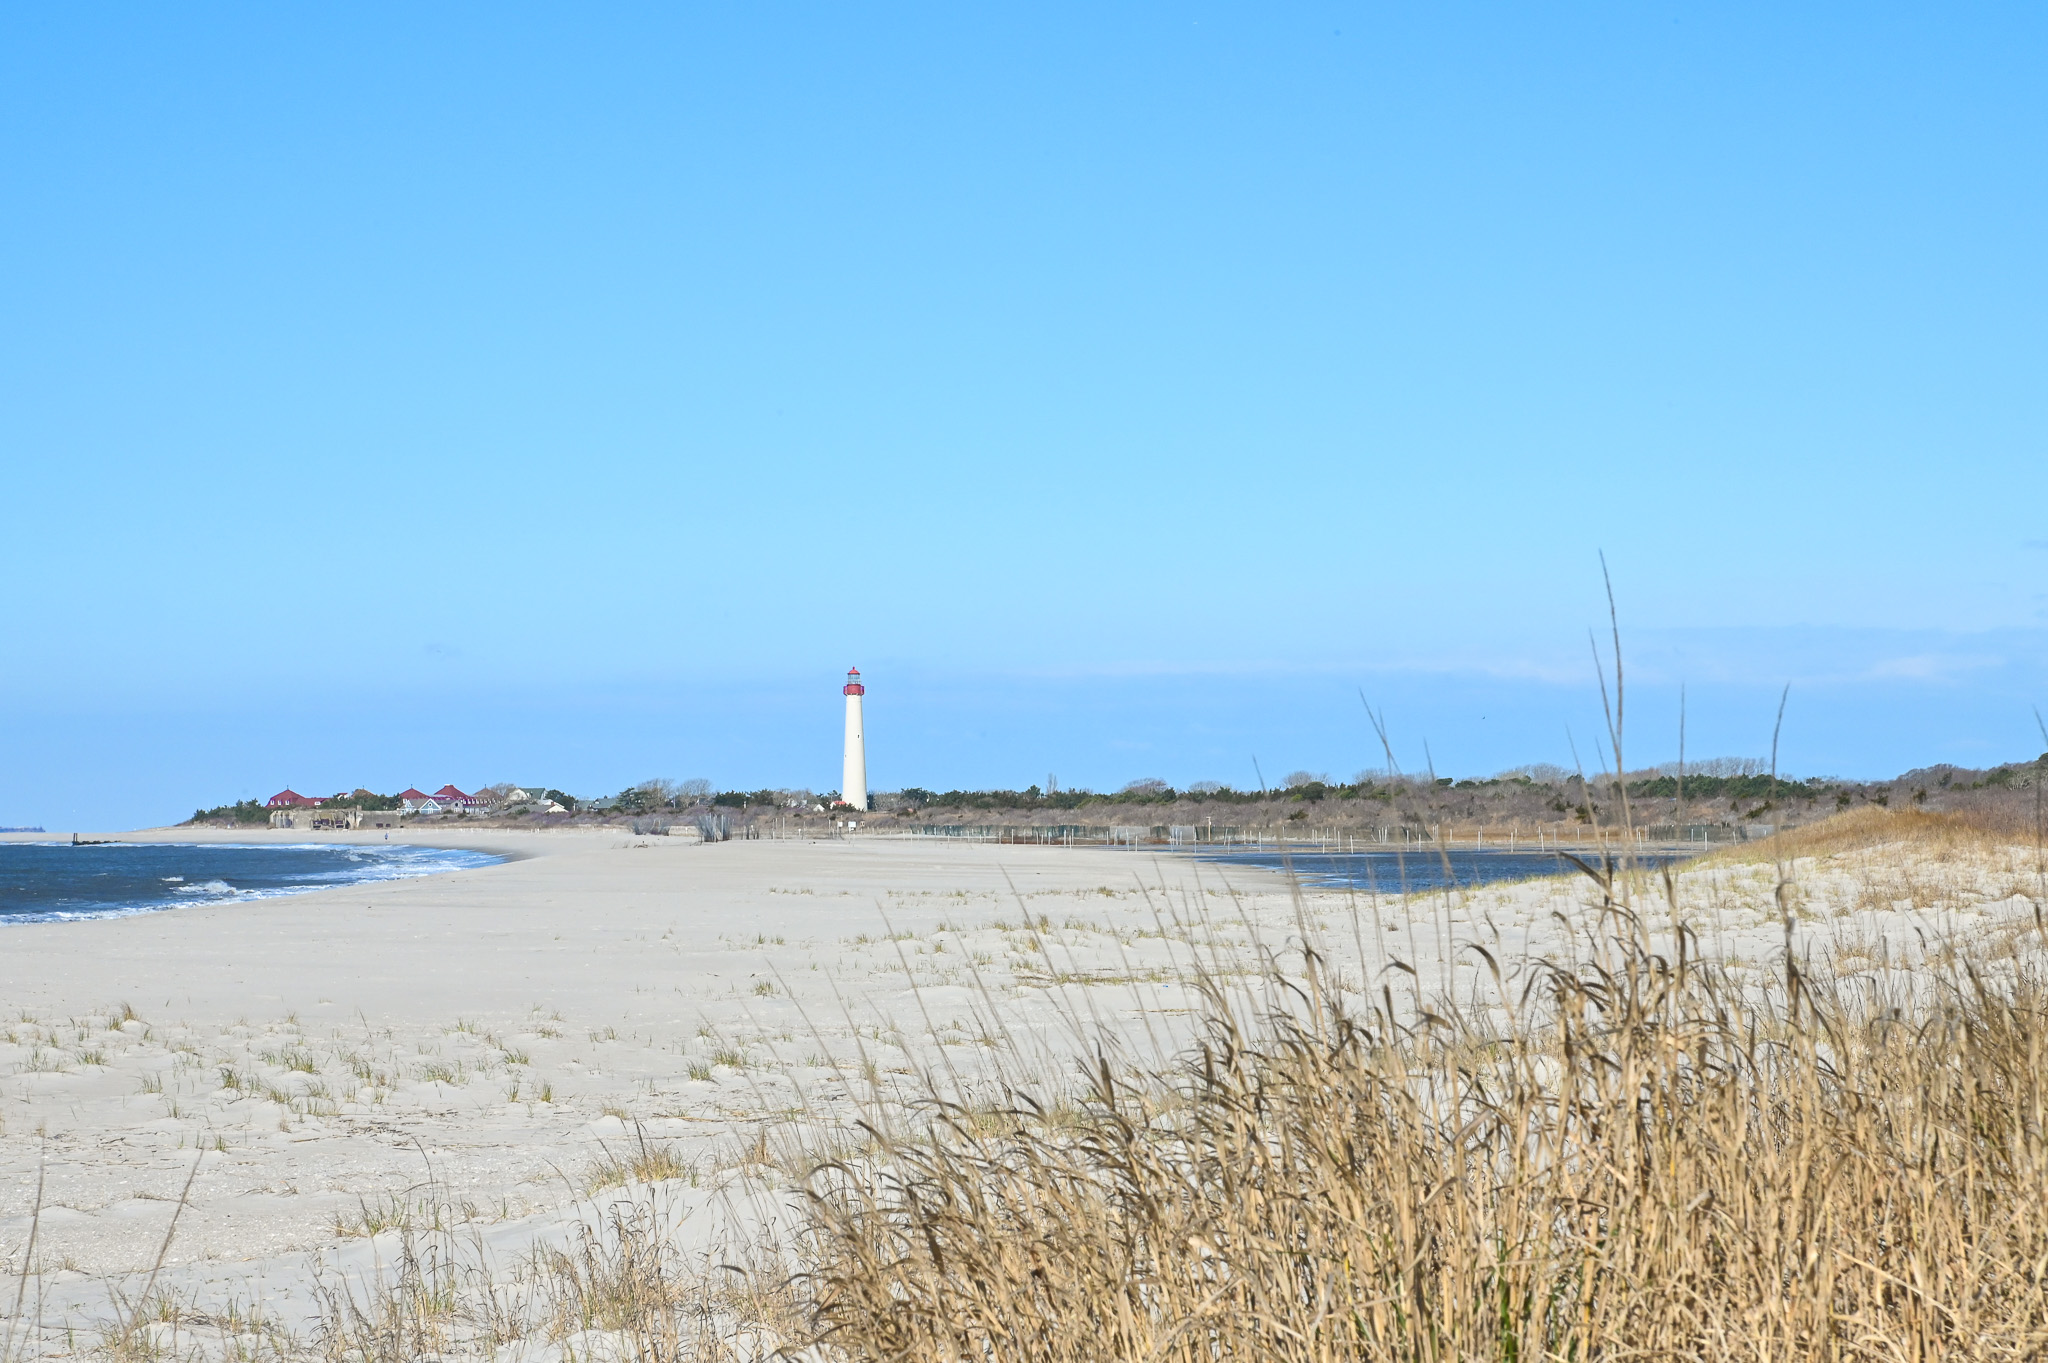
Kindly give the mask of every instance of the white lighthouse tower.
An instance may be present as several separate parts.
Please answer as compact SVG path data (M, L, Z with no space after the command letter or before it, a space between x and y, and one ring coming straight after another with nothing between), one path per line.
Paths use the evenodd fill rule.
M843 691L846 699L844 761L841 800L854 809L864 811L868 809L868 799L863 727L863 703L864 689L857 668L851 668Z

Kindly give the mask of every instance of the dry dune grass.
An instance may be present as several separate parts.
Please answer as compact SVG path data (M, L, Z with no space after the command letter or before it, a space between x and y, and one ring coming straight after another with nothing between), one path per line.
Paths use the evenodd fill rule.
M1811 824L1790 828L1771 837L1718 852L1705 862L1757 862L1831 856L1883 847L1939 856L1952 856L1991 853L2034 841L2034 829L1980 813L1895 810L1877 806L1862 806Z
M1391 1006L1355 1008L1322 989L1314 963L1249 1024L1212 988L1204 1042L1178 1066L1133 1080L1100 1062L1079 1124L1048 1130L1025 1100L998 1133L933 1095L928 1139L891 1144L870 1162L830 1165L813 1180L807 1259L814 1342L827 1357L884 1360L1744 1358L2038 1358L2048 1347L2047 995L2025 967L1996 989L1958 969L1915 1002L1831 989L1795 974L1761 1000L1696 960L1654 954L1622 913L1600 950L1580 969L1545 969L1499 1028L1467 1013L1397 1024Z
M1978 909L1988 903L2018 899L2032 902L2037 926L2048 901L2048 857L2034 827L2020 828L2009 818L1978 813L1900 811L1867 806L1705 858L1696 865L1707 869L1773 865L1780 882L1806 882L1793 890L1792 900L1802 900L1808 887L1825 886L1850 909L1882 913L1899 909L1931 916L1930 927L1945 921L1943 915Z

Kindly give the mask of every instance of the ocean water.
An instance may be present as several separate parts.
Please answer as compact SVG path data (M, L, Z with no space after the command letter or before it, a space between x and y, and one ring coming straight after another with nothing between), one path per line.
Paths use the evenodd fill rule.
M1465 887L1579 872L1556 853L1476 849L1440 851L1426 847L1365 852L1290 851L1284 859L1278 851L1268 850L1199 853L1200 859L1225 865L1242 865L1274 870L1291 869L1305 885L1327 888L1350 888L1388 894L1438 889L1450 884ZM1654 866L1685 860L1687 856L1654 853L1632 857L1634 864ZM1592 856L1584 857L1591 864L1598 865Z
M55 842L0 843L0 923L96 918L168 910L186 906L272 898L363 883L405 879L494 864L504 858L485 853L404 845L274 844L112 844L80 846Z

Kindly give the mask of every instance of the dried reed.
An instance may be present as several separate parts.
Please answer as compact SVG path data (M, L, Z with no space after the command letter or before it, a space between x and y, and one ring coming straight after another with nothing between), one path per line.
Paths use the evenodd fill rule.
M811 1181L806 1273L812 1345L827 1357L866 1360L1335 1359L1742 1358L2036 1358L2048 1349L2047 990L2027 961L2007 960L1998 985L1964 965L1905 990L1871 993L1799 976L1759 991L1696 959L1689 935L1660 956L1626 910L1611 905L1597 948L1581 968L1540 967L1520 991L1497 973L1493 1007L1397 1022L1391 994L1376 1006L1333 990L1314 954L1250 1019L1211 981L1202 1040L1183 1060L1135 1079L1099 1056L1076 1121L1046 1124L1041 1103L1019 1092L998 1126L931 1088L920 1138L887 1138L872 1157L826 1164Z

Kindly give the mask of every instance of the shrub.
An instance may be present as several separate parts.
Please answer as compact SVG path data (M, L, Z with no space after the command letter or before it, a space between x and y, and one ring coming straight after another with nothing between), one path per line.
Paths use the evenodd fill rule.
M210 823L263 824L268 822L270 811L253 799L207 809L199 809L185 822L189 824Z

